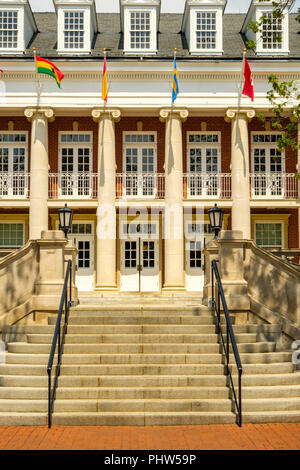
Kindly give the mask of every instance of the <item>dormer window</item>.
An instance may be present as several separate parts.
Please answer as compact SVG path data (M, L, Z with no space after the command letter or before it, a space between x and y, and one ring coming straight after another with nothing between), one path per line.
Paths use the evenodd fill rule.
M196 45L197 49L216 49L216 37L217 33L216 24L217 19L216 16L216 12L196 12Z
M151 41L151 29L150 16L150 12L135 11L130 13L130 45L131 49L150 49Z
M65 11L64 14L64 45L65 49L84 49L84 12L70 11Z
M282 49L282 35L283 31L282 20L281 18L274 18L271 11L262 15L267 19L267 23L262 24L262 48L265 50Z
M57 49L60 54L72 54L76 53L81 54L90 54L95 37L98 30L95 4L95 0L54 0L55 7L57 12Z
M16 1L6 2L1 2L0 7L0 54L23 54L30 43L34 35L37 31L35 20L28 0L20 0Z
M226 4L226 0L212 0L208 2L207 0L186 0L185 10L183 18L182 31L185 35L189 49L190 55L222 55L223 51L223 14Z
M12 48L16 49L18 46L18 11L0 11L0 48L3 49L12 49Z
M160 9L160 0L121 0L120 3L121 19L122 29L124 40L124 54L157 54L157 37Z
M255 45L255 52L259 55L287 55L289 52L289 25L288 14L289 2L287 2L287 7L282 10L282 16L277 18L273 14L274 9L272 0L252 0L250 7L247 14L241 31L246 37L246 41L254 41ZM264 18L266 19L256 33L248 28L250 22L260 22Z

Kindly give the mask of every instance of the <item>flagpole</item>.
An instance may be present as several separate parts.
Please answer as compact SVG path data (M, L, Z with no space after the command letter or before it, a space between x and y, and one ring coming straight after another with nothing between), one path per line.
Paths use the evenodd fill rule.
M37 67L36 58L36 49L34 46L33 51L34 59L35 63L36 73L36 79L38 92L38 96L37 105L39 106L40 103L41 91L42 86L39 77L39 75Z
M108 89L107 82L108 84L107 75L107 66L106 59L107 53L106 48L103 48L104 58L104 62L106 65L106 71L105 69L106 77L106 86L107 98L108 100ZM102 100L104 101L104 111L107 105L107 100ZM103 81L104 77L102 77L102 88L103 86Z
M243 55L242 66L240 76L240 83L238 89L238 109L240 108L241 104L242 90L244 77L245 61L247 50L245 47L243 51Z

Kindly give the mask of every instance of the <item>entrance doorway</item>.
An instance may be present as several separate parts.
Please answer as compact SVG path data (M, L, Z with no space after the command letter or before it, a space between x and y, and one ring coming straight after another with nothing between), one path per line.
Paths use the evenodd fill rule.
M133 222L129 224L123 222L122 229L122 233L125 238L121 240L120 246L121 252L121 267L120 265L121 277L120 290L128 292L155 292L159 291L159 240L157 239L158 229L158 222L146 223L137 223Z

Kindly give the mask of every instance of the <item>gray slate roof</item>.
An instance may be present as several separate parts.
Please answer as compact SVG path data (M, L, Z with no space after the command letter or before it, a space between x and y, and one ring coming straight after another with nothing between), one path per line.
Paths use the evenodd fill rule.
M180 59L201 60L215 59L212 57L202 56L190 57L185 37L181 32L182 14L161 14L160 19L158 38L158 54L154 57L159 58L173 58L174 47L177 47L177 55ZM99 31L95 38L94 46L90 55L82 55L82 59L103 58L103 48L108 49L108 58L113 59L128 58L123 56L123 36L121 32L120 17L118 13L102 13L97 14ZM57 17L55 13L48 13L34 13L38 31L25 52L25 57L32 57L32 48L36 47L38 55L51 59L66 59L60 54L58 55L56 51L57 35ZM245 46L244 39L240 32L245 18L245 14L225 14L223 23L224 53L218 60L240 60ZM290 28L290 59L300 59L300 27L299 23L295 21L296 14L289 14ZM248 50L247 56L256 60L261 60L261 57L257 57L253 51ZM78 58L78 55L67 55L70 60ZM24 58L24 53L18 57ZM140 59L140 54L136 56ZM279 60L278 55L275 60ZM6 55L5 60L9 59ZM16 55L10 58L16 58ZM286 60L284 56L281 59Z

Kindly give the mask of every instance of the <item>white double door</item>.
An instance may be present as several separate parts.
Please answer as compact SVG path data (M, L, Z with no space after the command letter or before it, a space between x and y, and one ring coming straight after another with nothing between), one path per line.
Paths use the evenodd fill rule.
M126 292L155 292L159 291L159 240L151 238L145 229L146 227L153 226L153 224L137 224L137 229L144 228L140 233L131 233L131 238L120 240L121 260L120 272L121 276L120 283L120 290Z
M185 228L186 232L185 249L186 275L186 290L189 292L202 292L204 287L204 261L203 250L206 244L213 238L213 234L210 232L209 223L193 223L188 221Z

